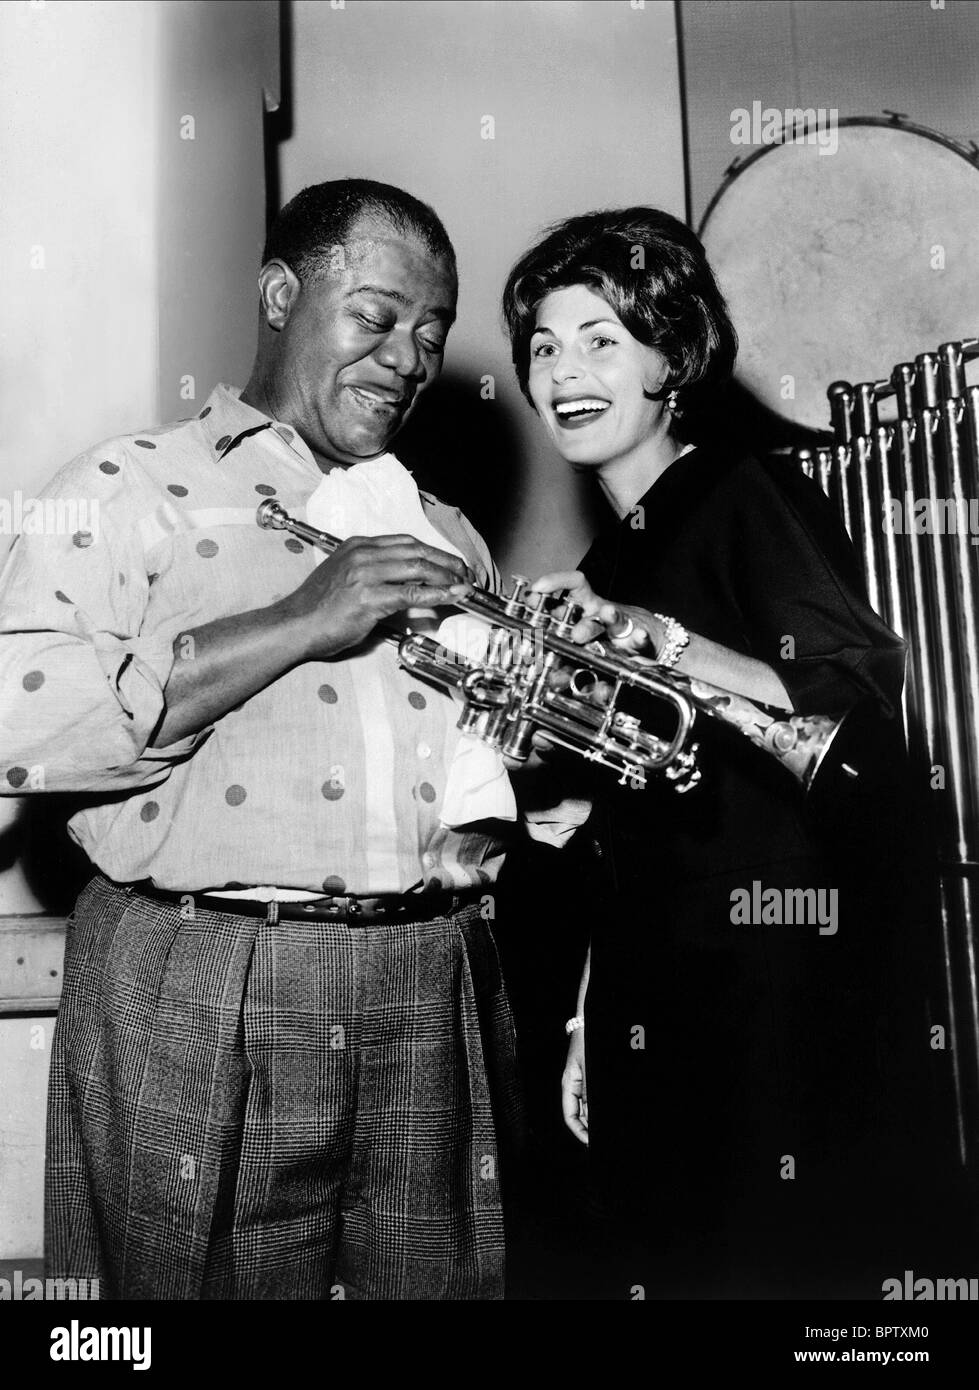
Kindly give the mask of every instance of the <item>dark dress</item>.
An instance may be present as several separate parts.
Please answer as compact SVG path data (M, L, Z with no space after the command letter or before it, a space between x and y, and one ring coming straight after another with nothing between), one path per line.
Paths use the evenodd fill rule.
M596 855L615 905L594 927L585 1030L590 1127L589 1160L608 1265L597 1264L613 1298L641 1284L647 1297L776 1296L817 1293L877 1297L890 1270L885 1249L887 1175L895 1166L901 1116L900 1037L911 1025L898 988L907 975L908 938L902 923L908 890L899 777L904 645L870 609L850 543L820 489L793 468L698 448L675 461L623 521L611 520L580 566L603 597L674 616L691 631L771 665L778 672L799 713L841 714L868 700L879 714L883 800L851 818L844 835L832 815L817 825L794 777L736 731L702 715L696 723L703 783L681 796L660 777L643 790L619 787L609 773L595 775L596 810L576 853ZM792 925L732 921L732 892L822 888L820 919Z

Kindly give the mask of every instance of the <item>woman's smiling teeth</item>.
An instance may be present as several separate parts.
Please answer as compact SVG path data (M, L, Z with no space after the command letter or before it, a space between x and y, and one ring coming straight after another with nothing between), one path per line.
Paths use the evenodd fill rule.
M553 407L560 423L565 424L582 423L596 419L608 409L611 402L597 398L580 398L580 399L556 402Z

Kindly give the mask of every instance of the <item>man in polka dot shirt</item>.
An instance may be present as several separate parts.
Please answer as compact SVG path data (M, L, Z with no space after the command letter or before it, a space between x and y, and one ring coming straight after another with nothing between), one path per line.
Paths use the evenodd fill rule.
M261 313L257 362L243 392L218 386L197 418L109 441L69 463L43 495L91 498L99 528L20 536L1 576L0 668L6 713L0 777L8 794L63 790L88 794L69 829L98 870L69 919L64 991L52 1057L46 1190L48 1274L99 1278L105 1295L130 1298L500 1298L503 1268L499 1168L502 1134L516 1113L511 1026L485 906L504 854L499 821L444 826L438 814L458 739L452 700L402 670L376 625L411 607L435 608L497 577L484 543L458 511L417 490L387 451L419 393L437 378L457 296L454 251L433 210L387 185L347 179L306 189L280 215L270 233L259 280ZM391 532L349 538L331 557L255 522L256 504L271 496L297 516L335 469L348 481L382 465L409 493L427 538Z

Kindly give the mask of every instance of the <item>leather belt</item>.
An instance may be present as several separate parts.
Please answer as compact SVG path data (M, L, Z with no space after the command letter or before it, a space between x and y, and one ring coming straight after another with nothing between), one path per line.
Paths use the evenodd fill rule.
M302 921L327 921L359 926L405 922L423 922L447 915L481 899L486 889L472 888L458 891L428 890L413 893L370 895L332 895L301 901L234 899L202 892L162 890L150 884L132 884L132 890L150 899L185 907L189 898L197 909L241 916L259 916L273 923L281 920Z

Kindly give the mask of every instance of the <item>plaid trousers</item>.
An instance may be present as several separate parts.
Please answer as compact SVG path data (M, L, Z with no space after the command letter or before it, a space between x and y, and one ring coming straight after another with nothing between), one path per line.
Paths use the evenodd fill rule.
M492 937L475 904L425 922L353 927L341 923L279 921L159 903L97 875L81 895L69 922L63 996L52 1048L45 1185L46 1272L49 1277L98 1277L105 1297L131 1299L491 1299L503 1297L504 1258L499 1152L504 1135L520 1132L520 1108L512 1025Z

